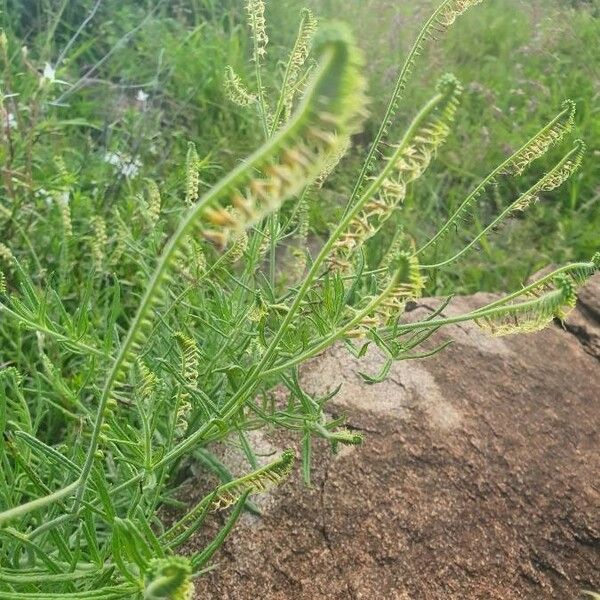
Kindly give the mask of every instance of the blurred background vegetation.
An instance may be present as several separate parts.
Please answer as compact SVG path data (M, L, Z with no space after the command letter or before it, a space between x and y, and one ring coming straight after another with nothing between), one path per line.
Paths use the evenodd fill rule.
M75 218L111 211L115 203L134 205L147 177L159 181L166 209L180 207L187 141L194 141L203 164L202 181L206 187L261 142L261 128L255 115L228 102L223 89L224 69L230 63L247 82L252 78L243 0L173 0L160 2L139 0L3 0L1 19L4 33L1 79L4 125L9 141L2 149L3 206L31 212L31 221L36 220L53 190L65 185L64 177L77 178L78 195L72 199ZM443 72L452 71L462 80L466 92L453 135L421 182L411 189L404 208L389 225L389 236L400 225L417 240L425 240L482 177L558 111L563 98L572 98L578 105L576 133L589 144L588 158L580 174L489 238L463 262L433 274L428 293L515 289L532 273L548 263L589 258L600 242L600 69L598 50L600 38L600 0L487 0L460 20L419 62L388 139L396 139ZM266 0L269 34L268 73L274 90L281 80L284 60L295 35L300 8L308 5L322 21L334 17L350 24L366 54L372 106L366 130L311 206L311 223L315 236L323 238L342 210L372 133L376 130L397 72L418 30L437 0ZM472 228L480 227L512 199L490 193ZM533 166L519 186L533 182L560 153L561 148ZM444 240L438 251L445 254L469 234L467 230ZM114 156L127 157L134 171L115 172ZM38 252L52 251L52 241L39 240ZM4 242L11 236L10 225L4 223ZM385 244L378 244L371 252L385 253Z

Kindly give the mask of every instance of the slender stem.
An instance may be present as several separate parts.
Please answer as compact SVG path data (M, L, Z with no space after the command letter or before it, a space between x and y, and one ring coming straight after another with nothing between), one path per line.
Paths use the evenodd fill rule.
M542 136L559 122L561 118L571 110L570 106L562 111L542 129L531 138L518 150L503 162L478 184L476 188L467 197L456 210L453 214L431 239L418 249L416 255L420 254L444 235L452 225L460 216L465 208L484 190L487 185L495 179L498 175L502 174L509 165L538 137Z
M0 525L13 519L18 518L30 512L46 506L69 496L77 490L81 482L81 478L79 478L65 487L57 491L50 494L20 505L0 513Z
M318 342L310 349L299 355L293 359L285 363L262 372L259 376L266 377L275 374L297 365L314 356L322 351L339 339L350 330L361 323L365 317L369 316L393 291L397 284L398 278L396 274L382 293L375 298L364 308L360 311L346 324Z
M575 147L561 159L557 165L552 170L539 180L517 199L511 204L486 227L467 245L454 255L447 259L438 263L427 265L422 265L421 268L426 269L432 269L442 267L455 261L459 258L475 245L478 241L490 231L494 229L507 215L514 211L521 201L529 196L532 196L539 192L543 186L544 182L548 180L554 173L559 172L562 167L566 164L573 155L580 151L579 147Z
M257 83L257 92L259 109L263 130L265 140L269 138L269 132L267 120L267 112L262 81L261 69L260 65L260 61L257 56L255 59L255 75Z
M416 58L419 54L425 40L429 34L431 29L435 24L438 17L452 0L445 0L432 14L419 33L408 55L396 81L395 86L387 106L385 114L380 126L373 140L354 187L347 204L345 211L347 213L355 200L359 195L364 182L371 168L374 159L380 144L387 131L401 95L406 85Z

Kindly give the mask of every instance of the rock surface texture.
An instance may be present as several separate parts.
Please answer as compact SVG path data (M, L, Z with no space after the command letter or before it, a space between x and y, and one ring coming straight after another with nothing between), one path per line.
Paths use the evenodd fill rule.
M457 600L578 599L582 589L600 590L600 278L595 278L582 293L581 302L564 329L557 325L536 334L491 339L471 324L449 327L438 337L455 340L444 352L426 360L396 363L386 383L365 385L356 372L376 373L381 359L374 351L359 362L338 346L304 368L303 382L306 389L322 395L342 384L341 391L329 405L330 414L348 416L348 425L366 434L363 447L346 448L334 457L325 444L315 446L312 490L304 487L297 472L266 499L260 519L246 514L217 557L217 569L197 581L197 598L242 600L259 598L263 600L376 599ZM456 299L448 315L478 307L490 298L483 294ZM439 302L424 300L413 314L430 311ZM290 442L276 437L263 440L277 449Z

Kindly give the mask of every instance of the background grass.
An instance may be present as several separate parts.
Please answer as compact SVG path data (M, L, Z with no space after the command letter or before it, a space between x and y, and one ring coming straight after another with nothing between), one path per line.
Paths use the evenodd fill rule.
M563 98L572 98L578 105L576 134L584 137L590 148L583 171L559 191L542 200L521 219L515 219L457 265L432 275L429 293L513 289L546 263L588 258L599 243L600 154L599 70L596 47L600 35L599 2L488 0L468 14L420 60L390 134L392 142L430 93L440 73L453 70L467 89L454 133L431 170L410 192L403 210L388 227L390 235L400 225L417 240L426 240L475 183L557 111ZM222 87L224 67L231 63L244 79L249 76L248 45L242 0L192 0L161 3L104 1L57 67L57 78L68 83L52 83L37 120L44 120L33 145L30 174L16 178L32 197L56 183L55 157L60 157L76 177L84 198L100 213L113 210L118 198L129 195L133 203L145 176L160 181L167 204L178 207L186 143L193 139L204 162L203 180L208 185L256 146L261 136L258 120L228 103ZM367 56L372 112L367 130L311 207L311 225L317 235L326 236L329 223L337 221L366 148L370 132L375 131L398 69L419 27L437 2L428 0L399 3L386 0L280 0L268 2L271 72L276 80L297 26L295 16L306 3L323 19L337 17L354 27ZM89 1L64 2L5 0L3 15L13 79L30 79L29 90L33 95L39 82L31 71L53 64L95 3ZM486 198L474 224L444 241L438 250L446 255L511 199L492 194ZM137 178L115 177L105 153L118 151L139 159L142 167ZM24 96L4 100L8 111L21 117L26 128L33 109ZM536 179L560 152L560 148L551 156L535 164L520 186ZM20 47L27 46L27 62L22 59ZM147 95L146 101L137 100L140 91ZM371 251L385 252L385 243ZM27 148L14 148L17 155Z

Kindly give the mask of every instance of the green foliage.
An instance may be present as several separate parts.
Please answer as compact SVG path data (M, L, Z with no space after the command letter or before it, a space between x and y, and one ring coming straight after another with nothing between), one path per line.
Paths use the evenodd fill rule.
M396 224L436 161L452 149L452 129L460 129L464 91L456 76L444 75L399 134L400 101L410 76L419 73L419 56L435 47L433 36L448 32L456 19L480 1L446 0L427 19L394 83L390 100L378 126L349 190L348 201L319 251L308 250L311 208L336 181L336 168L346 154L355 162L367 112L365 63L348 30L342 25L319 27L312 11L301 11L291 52L274 45L262 0L243 3L251 39L248 49L241 40L236 3L174 2L147 10L109 1L106 6L65 3L46 26L43 7L31 1L31 50L22 51L26 13L20 3L9 3L1 45L2 159L0 274L0 464L0 595L6 599L51 598L192 598L193 586L249 503L248 498L282 482L293 468L294 450L261 464L248 433L269 426L297 433L303 478L310 483L312 441L319 436L333 446L360 444L363 439L327 414L328 397L316 398L303 390L297 367L338 341L359 357L376 345L386 358L380 373L360 375L373 385L384 378L393 362L439 352L426 341L444 325L471 320L495 335L531 331L563 318L574 305L576 291L600 266L600 259L573 262L491 304L452 318L441 317L444 306L421 322L404 322L405 303L422 295L427 284L513 216L535 208L537 198L567 184L582 165L585 145L579 140L543 173L529 171L574 128L574 104L569 102L535 134L524 139L461 199L438 229L419 243ZM166 526L164 507L198 461L222 480L196 504ZM122 103L117 120L92 115L99 107L92 99L96 76L110 78L110 67L129 79L139 70L135 98L117 84ZM209 544L184 557L185 544L216 510L229 510L227 520ZM236 477L211 452L217 442L240 446L249 472ZM152 74L117 50L131 40L159 62ZM478 221L483 198L500 189L502 202L495 217ZM122 18L117 32L106 26L104 10ZM279 261L288 246L296 246L288 265ZM238 159L254 142L257 148L243 162ZM102 22L95 34L86 26L96 18ZM77 65L95 65L82 79ZM189 95L182 107L175 89ZM229 37L212 52L224 31ZM184 114L192 105L203 113ZM465 222L482 223L474 232Z

